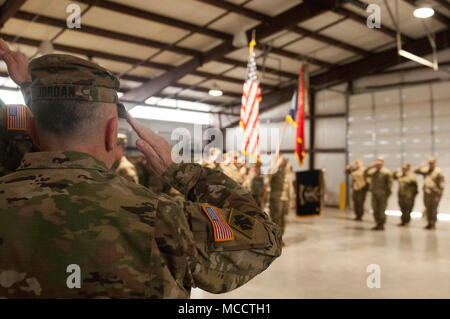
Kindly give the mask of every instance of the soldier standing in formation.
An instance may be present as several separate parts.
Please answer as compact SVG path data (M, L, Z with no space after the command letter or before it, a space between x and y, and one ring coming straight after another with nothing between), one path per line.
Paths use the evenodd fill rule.
M270 213L273 221L280 226L282 234L283 236L285 229L285 219L289 212L290 204L292 197L293 189L291 172L288 166L288 162L284 157L280 156L279 161L278 169L276 173L272 175L270 182L270 195L269 199ZM286 245L284 241L282 242Z
M394 172L393 178L398 181L398 202L400 209L402 213L400 226L405 226L409 225L410 220L412 211L414 206L415 198L418 192L418 188L417 181L415 176L410 170L410 163L405 163L400 170Z
M189 163L175 164L171 158L171 147L165 140L128 115L117 97L118 79L105 69L91 62L69 55L45 55L32 61L27 72L27 59L19 53L11 52L4 41L0 40L0 58L6 62L10 76L22 89L35 117L31 124L31 136L42 151L27 154L16 172L0 178L0 278L0 297L67 298L95 298L105 297L128 298L189 298L191 287L198 287L210 292L219 293L235 289L266 269L281 252L280 230L264 213L249 194L220 172ZM135 145L145 156L154 172L190 199L182 202L154 193L142 186L123 179L110 170L117 156L117 129L119 116L127 119L139 137ZM67 286L68 266L73 264L81 266L80 288L71 289Z
M253 164L250 168L250 172L247 176L244 185L249 192L251 193L258 205L258 206L262 207L263 203L261 202L263 201L264 189L265 185L263 176L261 174L261 165L259 164Z
M208 158L205 160L202 158L199 164L212 169L220 169L220 164L222 161L222 153L219 149L214 147L209 150Z
M117 137L117 155L118 159L114 165L113 164L112 170L116 172L119 175L125 178L134 183L139 184L139 180L136 167L124 156L124 148L128 143L126 135L120 132Z
M354 210L356 215L355 220L361 221L364 213L364 205L367 192L368 188L368 184L364 175L365 169L362 160L357 160L356 162L349 164L346 168L346 173L351 174L352 180L352 197L354 206Z
M388 199L391 194L392 180L392 174L388 169L384 167L384 158L379 157L374 164L369 167L365 170L364 174L366 178L370 177L371 181L370 186L370 190L372 194L372 207L374 214L376 225L372 230L384 230L384 225L386 221L386 217L385 212L387 205Z
M424 162L417 167L414 171L417 174L424 175L424 182L423 189L424 195L423 200L427 217L428 225L424 228L430 230L435 229L435 225L437 220L437 211L439 204L441 198L444 190L445 184L444 176L441 169L438 167L436 167L436 159L433 157L431 157L428 162Z
M241 185L243 184L243 180L242 176L239 171L240 167L238 167L238 155L237 151L230 151L228 152L227 152L223 162L221 163L220 164L220 170L226 175L236 182Z

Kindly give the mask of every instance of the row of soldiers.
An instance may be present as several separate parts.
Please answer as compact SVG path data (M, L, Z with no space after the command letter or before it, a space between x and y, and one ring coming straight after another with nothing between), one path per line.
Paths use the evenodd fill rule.
M203 166L213 169L219 170L246 189L253 197L258 205L263 209L266 205L268 200L270 216L275 223L280 226L282 234L284 234L287 216L294 198L294 191L292 175L292 167L288 160L280 155L277 167L277 171L265 180L264 175L261 174L261 167L260 163L255 163L247 167L244 162L240 160L238 151L233 150L223 154L218 148L210 148L209 155L206 159L202 158L198 163ZM138 183L149 188L156 193L164 193L175 198L182 195L152 172L148 167L143 157L130 157L122 156L115 164L112 169L119 175L133 182ZM119 132L118 139L118 145L121 147L123 156L123 149L128 142L125 134ZM288 245L284 240L283 244Z
M253 196L255 200L262 209L268 204L270 216L275 223L281 227L282 236L285 231L286 220L295 197L294 190L292 166L285 157L279 156L276 167L276 171L272 174L264 176L261 172L261 167L260 163L251 164L248 168L243 161L239 159L239 154L235 149L223 154L218 148L211 148L209 154L208 158L200 160L198 164L211 168L219 170L245 188ZM287 245L286 241L283 241L283 245Z
M365 168L362 160L358 160L346 167L346 173L351 174L352 180L352 197L356 216L354 220L361 220L364 213L364 204L367 192L370 190L372 197L372 207L376 224L373 230L384 230L384 225L386 221L386 213L387 203L392 191L392 186L393 180L398 180L398 203L402 214L400 226L406 226L409 224L416 197L418 193L418 184L415 174L424 176L423 193L423 200L425 208L425 213L428 223L425 229L435 229L437 218L439 203L443 193L445 184L444 176L441 169L436 166L436 159L433 157L429 158L428 162L423 162L412 171L409 163L404 163L401 168L392 173L384 166L384 158L380 157L370 166Z

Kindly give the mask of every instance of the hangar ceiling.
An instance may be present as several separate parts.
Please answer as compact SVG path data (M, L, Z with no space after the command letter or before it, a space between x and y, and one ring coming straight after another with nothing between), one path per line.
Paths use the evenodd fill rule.
M366 26L367 12L346 0L277 0L275 8L272 0L76 0L0 0L0 36L30 57L40 55L38 50L43 40L52 41L55 53L68 53L91 59L119 75L124 100L143 102L148 99L175 99L205 103L217 110L225 110L240 103L249 48L232 46L233 36L236 32L245 31L250 39L252 30L256 31L257 48L256 52L263 93L262 109L290 98L302 62L309 62L312 87L323 88L378 72L405 61L397 55L395 48L395 29L383 0L370 0L381 7L382 29L370 29ZM400 0L400 17L404 48L420 55L429 54L431 50L421 21L413 16L416 0ZM449 47L450 6L447 0L432 0L436 14L426 22L429 29L436 34L436 43L439 50ZM72 3L78 4L81 10L81 28L68 29L66 25L67 6ZM210 96L207 91L214 86L219 86L224 93L221 97ZM2 64L0 71L5 75L5 68Z

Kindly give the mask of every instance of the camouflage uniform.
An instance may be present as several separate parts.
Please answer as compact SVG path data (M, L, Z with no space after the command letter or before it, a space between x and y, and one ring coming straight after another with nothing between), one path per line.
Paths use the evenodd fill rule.
M396 171L392 177L397 180L399 185L398 190L398 201L402 214L401 218L402 224L406 224L410 222L411 214L414 206L415 198L418 192L418 187L416 178L414 174L409 171L405 173Z
M270 214L274 222L280 226L282 234L284 234L285 228L285 219L289 212L290 202L292 198L293 187L292 182L292 177L290 171L287 167L279 167L277 172L273 174L270 183L270 195L269 202Z
M148 178L147 187L155 193L158 194L169 194L171 190L171 186L167 183L151 169L147 167L146 167L148 175Z
M432 170L428 167L417 167L413 172L424 176L424 186L423 184L424 197L423 199L427 218L429 226L434 227L437 220L437 213L438 206L444 190L445 182L444 176L440 168L436 167Z
M114 171L119 175L137 184L139 183L139 180L136 167L124 156L122 156L120 160L111 168ZM126 146L128 141L125 134L121 133L119 133L117 139L117 145L124 147Z
M0 297L82 298L101 297L189 298L190 287L199 287L210 292L219 293L237 288L268 267L280 253L279 230L260 209L246 191L220 173L194 164L173 164L162 177L184 194L189 194L190 201L175 203L170 197L158 195L143 187L130 182L108 170L104 164L88 154L71 152L41 152L27 154L18 171L0 179L0 256ZM230 241L216 241L211 223L199 202L217 206L234 232L234 239ZM70 289L66 287L67 267L70 263L81 266L81 289Z
M250 192L255 200L259 206L261 206L263 198L265 186L264 182L264 178L260 175L256 175L252 172L250 172L247 176L244 183L245 188Z
M387 168L383 167L380 169L370 167L365 169L365 175L366 177L370 176L371 180L370 188L372 195L372 208L374 213L374 217L377 225L384 225L386 221L386 217L385 212L387 205L388 199L391 194L392 182L392 174Z
M172 164L161 177L186 196L187 200L178 203L166 195L157 195L150 190L118 176L99 160L86 153L53 151L26 154L17 172L0 178L0 297L69 298L189 298L191 286L215 293L226 292L242 285L267 268L281 252L280 230L256 204L248 192L218 171L207 169L195 164ZM102 92L107 96L99 96L96 87L89 87L90 79L109 75L101 68L90 62L68 56L57 58L52 55L39 58L30 63L31 76L34 80L33 66L57 74L53 81L46 79L47 93L39 91L39 79L31 85L31 93L56 95L54 85L67 77L77 85L86 85L81 94L95 94L90 99L101 101L112 99L107 90ZM79 265L81 288L68 288L69 265ZM225 238L218 232L217 220L228 232ZM111 79L103 81L106 88L111 86ZM83 71L67 75L78 67ZM70 89L70 84L64 84L66 91Z
M230 163L220 163L219 168L220 166L220 169L225 175L229 177L236 182L240 184L244 183L243 182L243 179L241 173L240 175L239 170L234 164Z
M141 185L148 187L148 178L149 180L148 174L148 170L146 166L146 161L145 157L141 156L130 156L132 157L128 157L128 160L135 166L138 177L139 183Z
M356 218L361 220L364 213L364 204L368 188L368 185L365 178L364 174L365 168L363 167L359 168L349 165L346 169L346 173L351 174L352 180L352 196Z
M214 147L209 150L209 154L207 159L205 160L202 158L199 163L201 165L212 169L216 169L220 170L220 164L222 161L222 153L220 149Z

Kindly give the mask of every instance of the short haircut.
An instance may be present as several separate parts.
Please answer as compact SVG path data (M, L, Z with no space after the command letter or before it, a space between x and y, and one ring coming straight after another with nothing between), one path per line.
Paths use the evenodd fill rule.
M52 100L50 101L37 101L32 103L32 110L36 121L39 127L49 133L64 137L68 137L78 135L82 135L91 129L94 125L98 125L99 120L103 119L106 109L102 103L71 100Z

